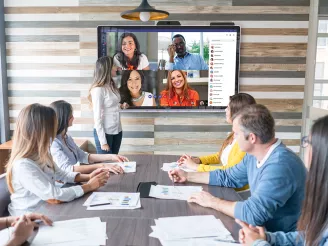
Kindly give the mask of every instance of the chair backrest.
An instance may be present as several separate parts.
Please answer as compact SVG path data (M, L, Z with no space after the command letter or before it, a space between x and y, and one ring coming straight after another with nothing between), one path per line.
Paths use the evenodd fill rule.
M8 206L10 203L10 194L7 186L6 179L6 174L2 174L1 176L0 174L0 217L7 216L8 214Z

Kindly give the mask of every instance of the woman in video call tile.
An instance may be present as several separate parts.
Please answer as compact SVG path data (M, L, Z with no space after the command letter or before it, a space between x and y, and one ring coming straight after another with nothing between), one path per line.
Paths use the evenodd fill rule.
M114 59L114 65L119 68L123 70L149 70L149 64L147 56L141 53L140 51L140 47L139 42L136 36L132 33L123 33L120 38L120 41L118 45L118 52L115 54Z
M199 101L199 96L198 92L194 90L189 86L185 72L178 70L168 71L167 85L166 90L162 91L161 94L160 105L163 106L197 106L197 101Z
M132 70L134 71L125 71L122 73L121 86L119 90L120 91L121 99L121 104L131 106L156 106L156 103L154 98L152 94L148 92L146 92L142 90L145 80L144 76L142 71Z

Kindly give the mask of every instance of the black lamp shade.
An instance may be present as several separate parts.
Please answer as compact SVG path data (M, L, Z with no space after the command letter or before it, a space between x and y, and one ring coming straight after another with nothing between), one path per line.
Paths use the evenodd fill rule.
M156 8L151 7L147 1L148 0L143 0L139 7L136 8L136 9L125 11L121 13L121 17L125 19L132 20L140 20L140 13L143 12L149 12L150 14L150 19L148 20L159 20L167 18L169 15L169 13L165 11L159 10L154 9Z

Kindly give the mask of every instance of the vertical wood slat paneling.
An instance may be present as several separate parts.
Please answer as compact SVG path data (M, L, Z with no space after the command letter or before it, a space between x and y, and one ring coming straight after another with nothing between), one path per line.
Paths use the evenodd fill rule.
M76 120L75 124L71 129L71 135L80 138L86 138L93 142L92 128L93 123L92 116L86 97L87 90L92 80L93 66L97 58L96 26L103 24L111 25L124 24L128 25L133 23L119 18L119 12L138 6L139 1L122 1L88 0L78 0L54 1L28 0L5 0L7 65L8 71L11 130L15 128L15 120L20 110L26 105L37 101L49 105L54 100L64 99L73 104ZM309 0L272 0L269 6L265 0L232 0L216 1L212 0L174 1L168 6L165 1L154 0L151 5L171 12L170 18L179 19L184 25L190 23L208 25L211 21L228 20L236 21L242 28L241 47L241 69L240 90L251 94L256 97L257 101L267 106L274 112L283 113L276 120L278 129L277 136L295 151L299 152L299 145L306 59ZM224 114L216 113L184 113L184 119L173 113L130 113L126 112L122 114L124 137L121 149L122 153L132 153L179 154L185 152L199 154L215 153L230 130L224 119ZM93 151L93 144L88 147ZM139 22L133 24L148 24Z

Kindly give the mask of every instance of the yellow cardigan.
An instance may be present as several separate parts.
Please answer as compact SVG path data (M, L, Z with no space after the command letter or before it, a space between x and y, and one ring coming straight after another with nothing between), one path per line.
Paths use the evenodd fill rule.
M236 142L232 148L229 154L228 158L228 162L226 166L220 165L222 166L213 166L208 164L221 164L221 159L220 152L211 155L205 156L200 157L201 163L203 163L198 166L197 172L206 172L213 171L219 169L225 170L237 164L243 159L246 154L245 152L241 151L237 142ZM236 191L240 191L247 190L249 189L249 185L245 185L244 187L240 188L235 188Z

